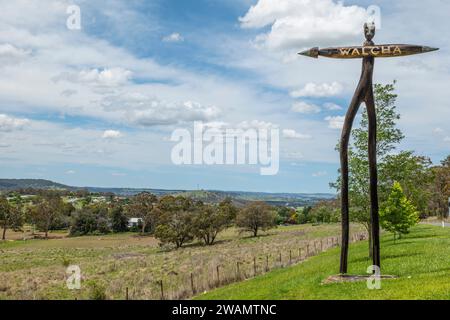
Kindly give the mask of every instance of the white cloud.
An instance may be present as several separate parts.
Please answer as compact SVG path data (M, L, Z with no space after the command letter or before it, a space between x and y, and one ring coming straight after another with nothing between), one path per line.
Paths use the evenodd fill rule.
M111 139L102 139L103 131L78 127L74 128L69 124L56 124L52 122L33 120L27 130L18 130L2 133L2 141L15 141L8 150L12 160L3 160L13 166L20 160L20 165L37 165L48 166L54 164L63 164L70 167L65 170L73 170L73 166L84 166L91 165L114 168L119 172L122 168L143 169L153 165L167 164L170 160L170 146L162 140L160 135L146 130L130 131L127 135L127 140L120 143L111 143ZM65 171L65 175L71 174ZM76 173L82 175L84 173Z
M3 114L0 114L0 131L3 132L11 132L11 131L23 129L24 127L30 123L31 122L27 119L22 119L11 117L7 115Z
M67 175L72 175L76 174L76 171L72 170L69 170L67 171L66 172Z
M368 15L365 8L357 6L346 6L341 2L336 2L333 0L259 0L256 5L252 6L244 17L240 18L241 26L245 28L261 28L271 25L271 31L261 34L256 39L257 42L271 49L290 49L294 48L298 49L309 46L314 46L324 43L332 44L361 35L363 22L367 21Z
M178 102L172 102L166 101L144 94L136 92L129 92L123 94L105 97L101 103L101 105L105 111L121 115L121 118L127 119L128 123L133 125L144 126L169 125L192 121L210 121L216 118L221 114L221 110L215 106L205 106L197 102L192 101Z
M309 104L304 102L298 102L293 104L291 110L294 112L304 114L310 114L319 113L321 110L322 109L318 106L313 104Z
M3 43L5 44L0 44L0 66L8 64L15 63L23 59L31 53L27 50L24 50L16 47L11 44L7 43Z
M173 33L163 38L163 41L166 42L182 42L184 41L184 37L179 33Z
M450 142L450 136L448 136L444 138L444 142Z
M128 70L121 68L107 68L102 70L94 68L96 69L83 70L75 73L65 73L55 78L56 81L65 80L82 84L99 86L110 87L116 87L128 83L132 76L132 72Z
M105 130L102 136L103 139L115 139L120 138L124 135L119 131L113 130Z
M283 133L283 137L289 139L295 139L304 140L311 139L311 135L303 134L299 133L292 129L285 129L281 132Z
M325 109L332 111L338 111L343 109L342 107L334 103L325 103L324 106Z
M207 121L215 118L221 110L213 105L218 102L238 108L248 105L253 91L223 77L207 74L201 74L170 63L163 65L148 57L143 58L137 57L125 47L114 46L108 37L104 39L93 37L83 31L71 32L60 25L66 18L67 0L43 0L38 4L23 0L19 0L2 4L2 12L5 16L0 21L0 52L6 56L23 56L23 63L3 62L0 56L0 66L8 68L7 72L0 72L0 100L2 104L1 113L17 112L39 114L64 114L74 116L87 117L115 125L133 125L172 124L184 121L198 120ZM128 15L136 10L125 1L117 1L106 13L95 0L91 7L97 15L106 15L104 19L119 17L123 20L121 9ZM145 22L136 18L149 18L137 12L125 27L118 23L113 27L122 30ZM144 96L143 101L139 101L131 108L127 108L130 102L125 98L136 92ZM110 96L115 96L117 100L125 99L114 104L115 109L105 108L104 104ZM133 77L143 81L139 83L133 82Z
M253 129L258 130L269 130L278 128L278 125L268 122L257 120L254 120L250 121L244 121L238 124L237 128L245 130Z
M232 128L267 128L278 127L274 123L282 123L286 128L298 126L317 135L306 120L293 123L286 110L280 109L279 99L274 103L274 95L261 94L261 90L252 83L217 73L199 72L188 67L184 68L174 62L162 65L148 57L143 58L137 57L125 47L114 46L109 37L104 38L92 37L83 31L71 33L62 26L66 18L67 0L43 0L37 3L26 0L18 0L13 2L2 2L2 12L5 16L0 21L0 43L10 43L17 48L24 48L32 53L22 59L23 63L7 65L8 73L0 72L0 99L2 106L0 113L11 113L58 116L67 115L64 131L55 122L50 131L46 125L39 129L10 132L9 141L22 141L13 145L13 151L21 163L45 163L57 161L64 163L92 163L117 167L131 167L141 163L155 163L154 157L158 157L158 163L168 164L170 152L162 138L168 128L153 128L149 130L138 130L142 135L127 131L127 139L119 144L102 139L103 130L92 130L71 121L70 117L87 117L99 122L103 128L117 128L125 133L127 125L147 126L157 124L175 125L194 120L232 122ZM143 81L135 84L130 77L114 77L124 73L112 71L112 77L107 75L110 70L132 71L132 77ZM302 82L286 85L286 88L297 88ZM130 27L144 21L129 20ZM95 1L92 5L95 10L102 7ZM128 2L123 2L121 6L133 10L132 6L127 6ZM266 115L262 120L242 121L246 119L258 119L262 115ZM117 23L113 26L123 32L122 25ZM121 17L115 6L111 12ZM154 152L154 144L159 144L159 152ZM308 151L309 160L314 151ZM150 142L152 151L147 151ZM60 75L60 81L53 80ZM321 78L310 81L323 81ZM33 128L37 121L32 121Z
M444 133L444 130L442 128L438 127L434 129L433 128L433 133L435 134L439 134L437 135Z
M338 116L334 117L326 117L325 120L328 121L328 127L332 129L342 129L344 124L345 118L344 116Z
M313 83L309 83L305 85L305 87L299 90L292 91L290 94L293 98L308 97L329 97L336 96L342 93L343 89L342 83L334 82L330 84L326 83L319 84Z
M314 177L322 177L327 175L328 173L325 171L318 171L320 172L316 172L311 175Z

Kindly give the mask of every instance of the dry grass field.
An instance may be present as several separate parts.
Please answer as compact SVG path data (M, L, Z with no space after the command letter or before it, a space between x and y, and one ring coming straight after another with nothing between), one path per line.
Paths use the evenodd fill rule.
M181 249L169 251L160 248L158 241L152 237L141 237L134 234L122 234L69 238L63 233L53 233L50 240L24 240L24 233L7 233L9 241L0 242L0 299L95 299L103 295L108 299L125 299L127 290L129 299L174 299L187 298L223 285L252 277L274 269L303 261L308 253L313 255L334 245L340 229L338 225L323 225L319 226L304 225L281 227L263 234L257 238L250 238L234 229L229 229L221 234L216 245L208 247L196 243ZM66 268L70 265L77 265L81 268L82 285L80 290L68 290L66 284ZM361 233L362 229L354 225L352 229L355 233ZM161 280L164 288L161 293Z

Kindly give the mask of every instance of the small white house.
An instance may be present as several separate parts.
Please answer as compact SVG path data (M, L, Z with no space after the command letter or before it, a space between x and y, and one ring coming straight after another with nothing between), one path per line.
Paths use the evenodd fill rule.
M142 219L140 218L130 218L128 224L129 228L137 227L142 223Z

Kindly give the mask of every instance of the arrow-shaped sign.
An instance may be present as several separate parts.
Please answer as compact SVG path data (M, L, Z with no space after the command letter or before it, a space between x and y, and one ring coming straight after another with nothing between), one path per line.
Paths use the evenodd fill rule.
M421 54L438 50L440 49L425 46L398 44L390 44L386 45L379 45L359 46L341 47L320 49L317 47L301 52L298 54L314 58L321 56L329 58L344 59L354 59L368 57L378 57L382 58L406 56L411 55Z

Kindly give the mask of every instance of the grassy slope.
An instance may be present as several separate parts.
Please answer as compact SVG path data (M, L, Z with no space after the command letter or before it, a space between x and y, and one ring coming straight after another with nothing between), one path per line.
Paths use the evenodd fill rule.
M339 234L339 225L330 225L316 226L305 225L299 226L282 227L268 232L257 238L251 238L238 234L236 229L230 229L220 234L218 243L211 247L192 245L182 249L168 252L161 251L156 240L151 237L140 238L132 234L122 234L46 240L12 241L0 242L0 299L89 299L89 287L85 284L94 281L105 287L108 299L123 299L125 288L129 286L131 299L159 299L159 287L156 280L164 279L167 298L172 298L178 291L190 288L190 273L194 272L196 285L207 285L209 281L213 281L217 265L221 265L221 276L235 276L236 261L248 262L240 267L242 272L252 273L253 257L257 256L260 267L264 262L266 254L271 254L271 265L277 257L279 252L283 252L283 261L289 258L287 248L293 248L295 254L301 243L311 240ZM82 290L78 292L66 290L65 281L65 270L68 263L80 265L83 277ZM8 232L7 239L20 239L24 235Z
M245 299L268 299L285 300L296 299L300 300L335 299L450 299L450 229L421 225L414 228L411 233L395 244L391 235L387 235L382 238L382 261L383 273L399 276L398 280L383 280L381 290L367 290L366 282L322 285L322 281L331 275L336 274L339 263L339 249L335 249L312 258L303 264L291 268L278 270L257 278L225 287L202 295L197 299L228 299L232 300ZM367 243L359 243L351 246L350 257L350 274L365 274L366 270L371 263L367 257Z

